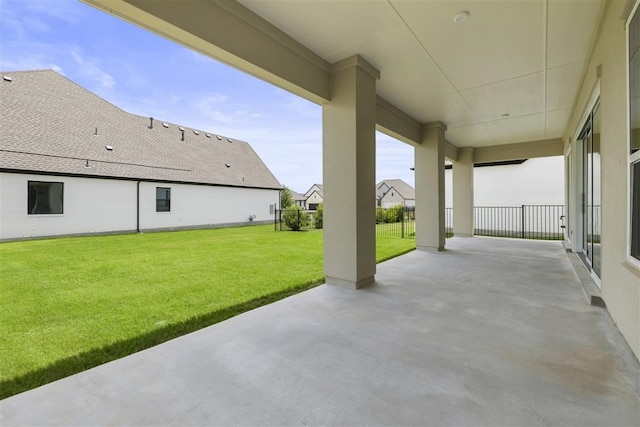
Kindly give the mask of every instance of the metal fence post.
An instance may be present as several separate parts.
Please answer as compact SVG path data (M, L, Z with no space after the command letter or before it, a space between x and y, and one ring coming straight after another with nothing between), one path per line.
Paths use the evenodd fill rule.
M521 207L521 238L524 239L525 239L525 207L524 203Z
M404 206L401 211L401 238L405 238L405 222L404 218L405 212Z

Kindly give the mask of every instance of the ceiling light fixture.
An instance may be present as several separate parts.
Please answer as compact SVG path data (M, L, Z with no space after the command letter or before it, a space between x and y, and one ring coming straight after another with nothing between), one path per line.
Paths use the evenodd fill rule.
M456 23L458 23L466 21L470 15L468 11L461 11L454 16L453 21Z
M510 115L509 113L505 113L500 116L504 118L511 116Z

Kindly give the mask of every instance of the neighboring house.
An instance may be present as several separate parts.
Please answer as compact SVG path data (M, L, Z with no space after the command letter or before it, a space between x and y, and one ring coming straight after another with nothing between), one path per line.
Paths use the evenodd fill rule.
M306 197L303 195L292 190L290 190L294 204L295 205L302 207L304 210L306 207Z
M279 197L280 184L248 143L206 132L127 113L51 70L5 73L0 83L0 221L0 240L45 236L207 227L270 221Z
M319 204L323 203L323 188L322 184L314 184L305 194L306 199L305 203L308 210L317 210Z
M401 205L405 207L415 207L415 189L401 179L382 180L377 186L378 207L387 208L394 206Z

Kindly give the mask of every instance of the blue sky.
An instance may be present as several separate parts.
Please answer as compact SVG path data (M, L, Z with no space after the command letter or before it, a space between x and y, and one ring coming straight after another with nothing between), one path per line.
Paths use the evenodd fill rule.
M249 142L281 183L299 192L304 192L314 183L322 183L322 112L321 107L219 62L206 57L75 0L0 0L0 71L53 69L126 111L223 135ZM377 132L377 181L388 178L401 178L413 186L413 148Z

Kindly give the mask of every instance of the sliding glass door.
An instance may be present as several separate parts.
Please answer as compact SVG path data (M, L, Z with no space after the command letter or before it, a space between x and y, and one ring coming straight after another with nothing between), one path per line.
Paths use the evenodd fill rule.
M582 251L586 262L599 277L601 273L601 196L600 155L600 125L599 102L597 102L589 115L579 136L579 141L581 145L582 161L581 188L582 210Z

